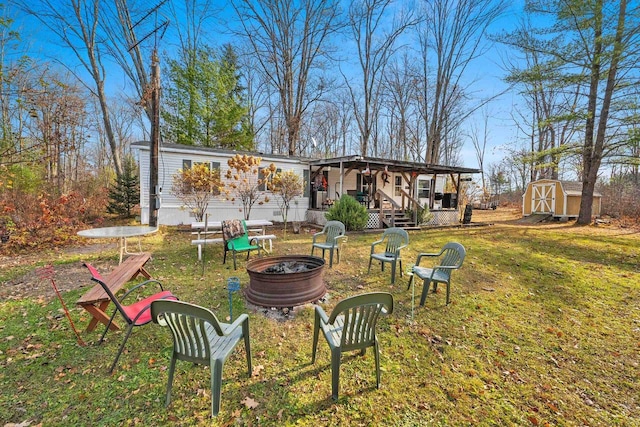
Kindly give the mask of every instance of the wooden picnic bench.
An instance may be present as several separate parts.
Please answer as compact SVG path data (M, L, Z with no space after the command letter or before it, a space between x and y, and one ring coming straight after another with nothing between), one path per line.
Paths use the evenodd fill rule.
M195 239L191 240L191 245L197 245L198 260L202 260L202 250L204 245L209 244L216 244L220 243L224 244L224 239L221 237L211 237L210 235L222 234L222 221L211 221L205 226L205 222L195 222L191 224L192 234L197 235ZM255 240L260 244L265 252L271 253L273 249L273 239L277 239L275 234L266 234L265 227L274 225L271 221L263 220L246 220L245 222L249 232L249 241Z
M144 266L151 257L151 253L140 253L127 258L120 264L105 278L105 282L114 295L121 289L124 284L134 279L140 274L149 279L151 278L150 274L145 270ZM99 322L108 325L110 317L106 312L110 299L100 284L96 284L77 301L77 304L89 312L93 316L87 328L87 331L93 331ZM112 321L110 329L114 330L120 328Z

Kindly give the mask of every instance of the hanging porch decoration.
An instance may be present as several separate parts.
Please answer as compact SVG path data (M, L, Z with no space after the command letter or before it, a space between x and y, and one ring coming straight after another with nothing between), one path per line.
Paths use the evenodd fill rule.
M381 176L383 183L383 188L384 186L385 188L386 184L390 183L390 175L388 170L388 166L385 166L384 170L381 175Z

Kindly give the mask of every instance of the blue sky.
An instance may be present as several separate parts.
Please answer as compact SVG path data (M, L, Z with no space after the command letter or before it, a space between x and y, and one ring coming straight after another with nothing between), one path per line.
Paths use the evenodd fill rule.
M485 157L485 165L499 161L504 155L503 146L513 143L517 136L511 116L513 105L519 101L511 90L490 103L487 107L490 113L489 126L489 145ZM465 79L473 83L475 94L479 97L493 96L505 90L507 86L502 80L505 72L502 67L502 59L509 53L506 47L501 45L492 45L482 57L477 59L469 69ZM70 61L65 64L73 66L75 58L61 47L54 47L50 38L39 23L32 18L23 17L18 18L19 29L24 40L34 40L30 47L30 53L37 57L54 58L60 61ZM490 29L491 33L512 30L522 12L524 1L514 1L509 6L508 10ZM128 90L126 80L120 73L108 73L107 89L113 94ZM477 167L476 155L471 142L466 141L462 155L464 166ZM218 45L230 39L220 31L222 27L215 26L209 37ZM170 28L162 41L161 49L172 51L173 42L171 38L174 33ZM476 127L481 127L482 119L479 112L464 124L468 130L474 122ZM226 20L233 20L233 11L228 6L220 16Z

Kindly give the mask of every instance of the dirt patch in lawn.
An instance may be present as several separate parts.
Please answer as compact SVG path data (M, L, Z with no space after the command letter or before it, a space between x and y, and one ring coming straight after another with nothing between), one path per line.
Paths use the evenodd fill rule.
M33 254L8 257L0 257L0 268L5 269L31 267L26 274L11 280L0 282L0 300L31 298L42 298L47 300L55 297L55 292L50 279L41 279L34 265L45 259L63 258L67 255L88 254L118 249L116 244L95 244L93 245L68 247L60 250L56 253L49 256L41 254ZM90 288L94 285L85 267L79 261L67 264L56 265L52 276L59 291L64 292L84 287ZM94 263L99 270L108 271L116 265L117 261Z

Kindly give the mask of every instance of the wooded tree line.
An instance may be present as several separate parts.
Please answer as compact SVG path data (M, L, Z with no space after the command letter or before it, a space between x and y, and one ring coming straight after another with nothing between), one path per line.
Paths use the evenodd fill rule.
M482 187L488 192L520 187L539 177L559 177L570 172L583 181L585 196L589 201L604 162L621 179L638 181L637 102L638 6L625 0L528 0L518 29L505 35L489 29L507 8L506 0L428 0L413 2L382 0L357 0L347 3L330 0L270 1L231 0L225 11L213 0L163 0L156 9L141 1L76 0L8 3L2 23L2 167L35 162L60 191L83 171L100 172L106 182L121 173L128 142L148 135L150 54L159 49L162 68L162 133L165 141L259 150L312 157L354 154L457 166L471 159L462 159L462 145L471 141L483 174ZM473 61L491 49L493 42L510 47L505 78L524 101L513 109L513 125L519 127L521 139L502 142L508 153L501 164L484 165L492 109L484 109L486 119L473 123L469 118L494 100L475 96ZM52 34L52 41L74 56L51 61L28 56L9 17L11 12L32 14ZM106 82L124 78L129 88L114 95L106 91ZM581 221L590 221L590 203L584 203ZM223 34L228 42L223 47L213 41Z
M603 163L611 168L611 179L604 182L627 181L637 188L639 163L637 135L638 117L638 73L637 66L640 43L640 10L637 2L599 0L591 1L551 1L531 0L526 3L527 15L514 33L501 37L500 41L514 47L524 61L510 62L508 79L518 88L526 103L524 109L514 111L517 123L530 144L517 146L502 166L523 189L527 182L543 177L558 178L563 168L573 170L583 184L582 201L578 223L590 223L593 193L601 173Z
M41 58L29 58L30 67L61 70L65 80L82 92L89 124L83 132L99 138L100 159L113 166L116 174L122 174L122 157L129 139L148 132L150 53L157 47L161 52L163 68L163 135L166 140L187 143L261 149L293 155L322 156L354 153L435 163L460 163L460 123L477 106L466 103L462 74L469 61L481 51L486 29L505 7L502 0L422 2L416 6L388 0L358 1L346 4L335 1L280 1L272 2L232 1L228 11L215 10L215 1L165 1L151 16L161 12L173 18L168 30L175 36L160 35L159 18L143 20L149 8L143 2L83 0L29 2L16 0L18 13L29 13L50 31L52 42L74 55L47 62ZM229 21L230 43L223 48L208 42L226 30L220 26L217 34L209 31L223 14ZM114 99L106 93L106 82L124 75L131 90ZM462 26L467 34L459 39L446 39L443 34L456 32L455 26ZM13 100L24 98L19 86ZM6 19L5 29L12 32L11 21ZM129 116L131 123L118 122ZM434 82L428 74L438 74ZM10 60L4 66L16 66Z

